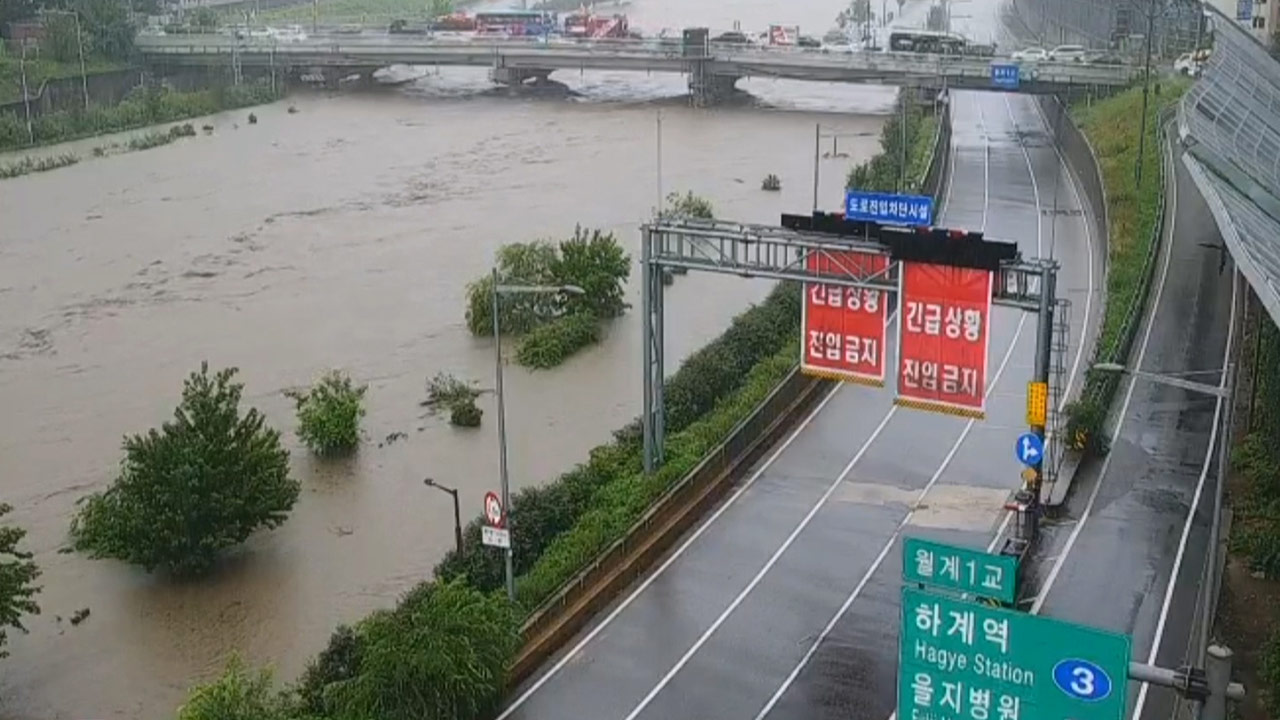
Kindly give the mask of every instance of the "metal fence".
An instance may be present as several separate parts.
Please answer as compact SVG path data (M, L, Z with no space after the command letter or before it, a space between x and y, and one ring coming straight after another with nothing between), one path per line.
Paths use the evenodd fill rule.
M1191 175L1207 201L1231 254L1274 321L1280 318L1280 65L1244 28L1214 10L1215 47L1197 82L1188 92L1180 104L1180 132L1190 154L1185 160Z
M1022 15L1027 28L1039 37L1044 45L1076 43L1096 48L1108 48L1141 52L1150 19L1154 21L1152 48L1156 55L1173 56L1193 49L1200 36L1201 4L1198 0L1014 0L1014 6Z

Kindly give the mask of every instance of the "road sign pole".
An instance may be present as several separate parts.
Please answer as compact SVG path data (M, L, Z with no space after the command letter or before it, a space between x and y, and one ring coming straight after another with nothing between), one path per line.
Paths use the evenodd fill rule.
M1055 300L1056 271L1052 266L1046 265L1042 268L1037 333L1037 340L1035 360L1035 382L1049 383L1052 347L1053 311ZM1041 462L1035 465L1036 475L1033 489L1035 506L1038 511L1041 499L1041 488L1044 475L1044 457L1047 452L1042 455ZM1046 427L1042 424L1031 428L1042 440L1046 440Z
M1200 720L1226 720L1228 687L1230 682L1233 654L1229 648L1217 645L1210 645L1206 653L1205 675L1208 687L1208 695L1201 707Z

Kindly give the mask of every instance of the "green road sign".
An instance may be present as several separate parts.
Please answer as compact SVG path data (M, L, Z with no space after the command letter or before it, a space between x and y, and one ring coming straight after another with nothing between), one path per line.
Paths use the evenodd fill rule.
M1123 720L1126 711L1128 666L1131 652L1130 637L1033 615L974 603L903 586L898 689L898 720Z
M912 537L904 539L903 566L903 579L907 582L918 583L999 600L1008 603L1014 602L1016 594L1017 558L988 553L972 549L948 545Z

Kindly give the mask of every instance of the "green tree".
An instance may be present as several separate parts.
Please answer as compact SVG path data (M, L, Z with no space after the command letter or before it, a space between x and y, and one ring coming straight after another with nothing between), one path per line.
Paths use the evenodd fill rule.
M441 583L424 582L409 592L394 611L375 612L357 627L358 644L344 655L357 660L355 671L348 677L325 688L321 693L336 718L377 718L381 720L470 720L490 713L500 700L508 665L519 643L518 626L513 607L502 595L485 593L459 580Z
M594 230L588 231L576 226L573 236L560 244L558 258L553 269L555 284L577 286L585 291L580 295L568 294L563 297L562 313L586 313L602 319L621 316L629 305L624 301L626 281L630 273L630 259L613 234Z
M285 720L290 717L285 700L273 692L271 672L267 670L254 671L246 667L238 656L232 656L222 675L209 683L193 688L186 703L178 709L178 720Z
M852 0L848 8L848 21L854 25L862 25L872 20L874 16L870 4L870 0Z
M455 4L453 0L429 0L428 5L428 10L430 17L435 18L451 14L455 11Z
M32 598L41 589L33 584L41 572L33 561L31 553L17 548L25 535L25 530L12 526L0 526L0 658L7 657L8 653L4 649L7 639L6 628L25 630L20 618L25 614L38 614L40 610ZM0 518L13 509L6 504L0 503Z
M6 27L8 23L30 19L35 17L38 9L34 0L5 0L0 3L0 27Z
M366 414L362 404L367 386L355 386L349 376L339 371L332 371L321 378L313 387L306 391L287 391L286 395L295 401L299 426L297 431L299 438L313 451L322 457L345 454L355 450L360 441L359 430L360 418Z
M289 477L288 452L281 446L279 432L265 426L265 419L255 408L242 415L238 410L244 385L232 382L237 370L231 367L210 375L207 363L187 378L173 420L145 434L124 439L125 456L118 479L104 492L87 496L70 529L74 548L96 558L110 557L138 564L151 571L160 566L180 575L207 571L222 549L244 542L258 528L273 528L283 523L299 494L299 484Z
M496 264L499 282L503 284L536 285L555 284L555 268L558 261L556 247L544 240L525 243L512 243L501 247L497 253ZM502 333L520 334L555 316L557 303L555 296L545 293L502 294L499 299L500 325ZM467 324L473 334L483 336L492 335L492 275L488 274L467 286Z
M195 9L191 16L191 25L195 28L202 31L212 31L218 28L220 20L218 13L213 8L201 6Z
M61 62L73 62L78 60L79 56L81 38L78 37L75 18L69 15L61 14L51 14L43 16L44 37L41 44L43 51L55 60Z
M674 219L714 219L714 209L710 201L700 196L695 195L692 191L688 191L683 195L677 192L669 193L666 199L667 206L663 213L664 217Z

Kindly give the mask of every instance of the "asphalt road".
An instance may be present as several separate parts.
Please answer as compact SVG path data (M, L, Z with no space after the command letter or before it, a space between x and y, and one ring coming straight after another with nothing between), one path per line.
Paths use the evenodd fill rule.
M1216 478L1216 452L1211 452L1212 429L1217 423L1218 401L1211 396L1139 379L1121 386L1121 423L1106 461L1084 467L1065 519L1046 529L1038 553L1037 610L1053 617L1080 622L1132 635L1134 660L1175 668L1187 661L1189 648L1206 556ZM1174 219L1157 265L1151 305L1131 365L1148 372L1167 374L1203 371L1185 378L1215 385L1220 382L1233 315L1234 272L1230 263L1220 267L1219 251L1202 246L1223 242L1207 207L1178 160L1175 193L1167 198ZM1132 717L1168 720L1174 704L1173 691L1129 682L1129 706Z
M778 718L887 718L894 709L901 537L904 533L986 548L1004 524L1003 503L1019 482L1013 439L1023 430L1024 387L1031 374L1035 318L998 307L993 318L987 419L977 422L893 407L891 390L840 385L665 562L621 599L558 658L516 694L501 718ZM1027 258L1048 253L1051 238L1064 265L1059 285L1075 302L1073 339L1078 340L1089 288L1101 281L1093 250L1074 189L1048 139L1046 125L1030 98L988 93L954 93L955 155L941 225L985 230L993 237L1016 240ZM1074 342L1067 363L1080 369ZM1046 215L1055 203L1066 212Z

